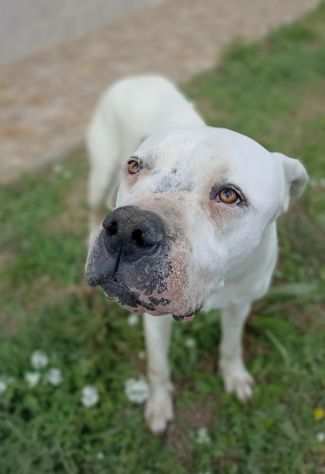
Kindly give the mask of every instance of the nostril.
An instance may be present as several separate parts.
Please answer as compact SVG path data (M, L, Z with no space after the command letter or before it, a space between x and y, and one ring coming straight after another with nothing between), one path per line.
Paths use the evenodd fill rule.
M140 229L136 229L132 231L131 237L132 241L139 247L143 248L144 247L148 244L147 243L145 240L144 234L142 230Z
M115 220L111 222L106 226L105 227L106 232L111 236L115 236L118 232L118 224Z

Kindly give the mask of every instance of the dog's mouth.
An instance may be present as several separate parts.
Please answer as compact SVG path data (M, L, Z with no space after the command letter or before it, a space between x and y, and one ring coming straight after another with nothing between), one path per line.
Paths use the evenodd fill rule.
M107 298L113 301L117 302L123 306L129 308L133 311L138 311L142 307L148 310L153 309L150 305L150 307L142 302L138 294L133 291L122 281L116 277L112 278L108 278L102 283L100 285L104 292Z
M145 301L142 295L137 290L129 288L129 286L121 279L116 274L113 278L106 278L100 285L106 297L110 300L118 303L129 310L140 314L146 312L159 315L160 311L158 310L159 304L162 305L162 299L159 300L149 296ZM169 299L165 301L169 304Z
M178 322L181 321L192 321L197 313L202 309L202 306L198 306L195 310L192 311L182 315L173 314L173 319Z
M146 312L155 316L160 316L173 313L172 311L168 311L168 306L173 304L173 302L167 299L150 296L145 297L136 291L128 287L125 282L115 277L116 278L108 278L103 282L100 285L106 297L110 300L118 303L127 309L138 314L142 314ZM174 320L178 322L181 321L193 321L195 314L202 308L198 307L183 314L172 314Z
M193 313L189 314L183 315L176 315L174 314L172 315L174 320L177 321L192 321L194 318L195 314Z

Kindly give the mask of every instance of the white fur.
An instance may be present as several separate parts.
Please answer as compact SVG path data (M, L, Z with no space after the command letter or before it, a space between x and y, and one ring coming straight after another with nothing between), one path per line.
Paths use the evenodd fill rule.
M186 241L182 253L187 276L184 292L184 311L199 307L205 310L221 308L222 335L220 367L226 390L237 395L243 401L251 397L253 381L245 367L242 356L242 334L252 301L264 295L270 284L277 257L276 218L288 208L290 197L299 195L307 179L306 171L298 161L276 153L270 153L252 139L228 130L207 127L193 107L172 84L162 77L145 76L123 80L113 85L101 98L88 132L87 141L90 159L89 193L90 221L90 254L94 245L99 222L98 211L103 202L112 208L130 204L155 211L170 222L172 229L181 226L183 230L180 246ZM157 317L146 314L144 319L148 364L148 375L151 393L146 409L146 418L152 432L162 432L173 416L168 356L171 325L171 316ZM209 203L209 191L214 182L223 179L240 186L248 197L248 206L241 208ZM125 162L133 153L144 160L150 170L131 185L125 173ZM166 214L166 209L175 209L175 221Z

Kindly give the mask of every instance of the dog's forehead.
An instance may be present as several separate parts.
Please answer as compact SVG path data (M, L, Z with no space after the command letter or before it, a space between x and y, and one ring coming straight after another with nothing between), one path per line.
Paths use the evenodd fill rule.
M136 151L135 154L143 159L149 165L158 167L161 166L167 169L169 167L176 167L181 169L185 168L185 162L189 166L193 149L200 140L200 139L202 133L201 128L189 129L177 129L160 131L151 135L142 142Z
M253 194L257 184L267 189L273 185L275 162L268 151L252 139L233 131L220 128L202 126L196 128L165 131L152 135L141 144L136 153L150 167L154 170L153 175L156 182L160 181L159 188L162 192L165 185L169 188L173 186L189 188L209 178L219 181L230 181L251 189Z

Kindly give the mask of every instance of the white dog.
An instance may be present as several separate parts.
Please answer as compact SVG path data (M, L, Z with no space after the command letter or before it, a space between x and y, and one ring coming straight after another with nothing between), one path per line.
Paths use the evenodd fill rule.
M194 312L221 308L222 335L220 365L226 391L235 393L241 401L251 397L253 380L245 367L242 357L242 331L253 301L263 296L268 289L277 258L276 218L288 209L290 199L300 195L307 180L307 174L301 162L278 153L271 153L250 138L229 130L207 126L192 106L172 83L161 77L146 76L126 79L116 83L101 98L88 132L88 146L90 159L89 204L91 211L91 238L86 272L89 284L101 286L107 294L131 311L144 314L150 394L144 413L152 432L162 432L173 416L168 352L172 318L179 320L192 319ZM115 208L99 229L98 212L104 200L109 208Z

